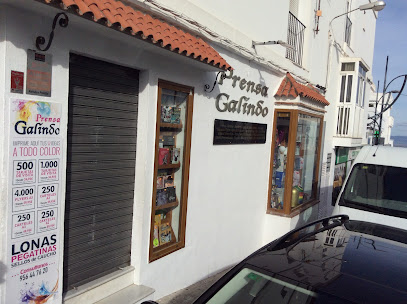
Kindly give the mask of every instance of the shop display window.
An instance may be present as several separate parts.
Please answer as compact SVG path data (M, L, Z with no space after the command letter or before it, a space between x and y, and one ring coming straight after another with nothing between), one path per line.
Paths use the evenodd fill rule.
M150 261L153 261L185 246L185 234L186 214L189 168L189 158L191 138L191 129L193 94L191 88L167 82L159 81L156 138L156 147L153 194L150 240Z
M314 115L296 110L276 110L275 117L272 146L268 205L267 212L293 216L297 214L302 210L317 202L317 193L320 147L320 141L322 134L320 125L322 120L322 116Z

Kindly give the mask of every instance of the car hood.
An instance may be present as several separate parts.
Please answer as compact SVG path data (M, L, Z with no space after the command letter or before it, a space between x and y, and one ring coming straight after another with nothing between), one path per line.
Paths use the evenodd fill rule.
M319 233L286 248L275 251L265 250L257 255L252 257L248 260L249 264L299 282L305 284L318 291L334 295L350 301L363 302L387 302L391 298L392 303L407 302L407 264L405 260L407 253L406 231L379 225L354 222L346 226L341 226Z

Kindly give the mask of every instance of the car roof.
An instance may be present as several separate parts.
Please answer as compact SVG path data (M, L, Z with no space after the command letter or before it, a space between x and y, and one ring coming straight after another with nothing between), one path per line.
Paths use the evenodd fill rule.
M350 221L331 229L325 230L315 234L311 234L297 242L288 242L289 246L273 246L262 249L248 258L245 263L262 270L308 286L323 294L329 294L347 301L370 303L368 302L378 302L407 303L407 264L404 260L407 256L407 231L391 227L371 223L356 221Z
M407 168L407 148L400 147L382 146L364 146L359 153L355 160L355 163L362 163L382 165L398 167L402 167Z

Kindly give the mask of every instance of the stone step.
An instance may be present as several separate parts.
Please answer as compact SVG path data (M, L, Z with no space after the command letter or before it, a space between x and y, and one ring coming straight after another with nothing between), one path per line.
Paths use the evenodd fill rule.
M148 300L152 300L153 298L154 289L143 285L136 285L132 285L127 287L102 300L95 303L96 304L110 304L114 303L121 304L141 304L141 302Z
M142 300L150 300L154 292L154 289L141 285L134 285L134 267L130 266L114 272L101 278L95 280L86 284L81 285L67 292L64 296L63 303L66 304L80 304L103 303L132 304L142 302Z

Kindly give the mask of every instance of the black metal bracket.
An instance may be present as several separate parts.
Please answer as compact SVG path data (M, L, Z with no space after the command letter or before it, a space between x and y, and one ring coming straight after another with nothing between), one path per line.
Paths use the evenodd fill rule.
M60 13L59 13L55 16L53 21L52 30L50 34L48 43L45 48L42 49L41 46L45 44L46 39L42 36L37 36L36 41L36 48L41 51L47 51L50 47L52 43L54 36L54 31L58 20L61 15L62 17L59 21L59 25L64 28L68 27L69 20L68 15L62 12Z
M214 89L214 88L216 85L218 81L218 77L220 73L221 75L221 79L225 79L226 78L226 74L222 71L221 71L217 73L213 86L211 90L208 89L210 89L210 85L206 84L205 85L205 91L209 93L211 93Z

